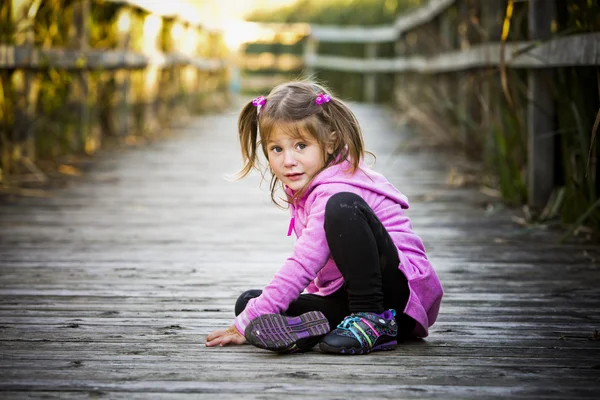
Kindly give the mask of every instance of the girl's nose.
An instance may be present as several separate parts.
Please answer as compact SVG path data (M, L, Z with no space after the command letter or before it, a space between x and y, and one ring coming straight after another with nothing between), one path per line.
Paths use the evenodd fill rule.
M287 166L293 166L297 163L293 153L294 152L288 151L285 154L284 161L284 165Z

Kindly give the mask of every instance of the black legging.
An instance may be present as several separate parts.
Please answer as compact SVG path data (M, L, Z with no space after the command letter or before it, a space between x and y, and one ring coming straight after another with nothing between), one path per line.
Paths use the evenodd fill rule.
M367 203L357 194L342 192L332 196L326 205L324 229L331 254L344 279L344 286L330 296L321 296L310 294L301 294L298 299L291 303L285 315L295 316L311 311L317 310L324 313L332 329L351 313L363 311L382 313L385 309L394 308L397 312L397 320L399 327L399 336L407 336L414 328L415 321L402 313L407 303L409 292L406 278L399 268L398 251L389 234ZM262 290L250 290L243 293L236 302L235 310L236 316L241 313L249 300L262 294Z

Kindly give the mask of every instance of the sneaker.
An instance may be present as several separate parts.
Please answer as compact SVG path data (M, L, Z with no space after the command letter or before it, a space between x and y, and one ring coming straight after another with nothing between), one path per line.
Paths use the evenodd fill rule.
M328 333L330 329L329 324L323 313L319 311L311 311L296 317L285 316L278 314L267 314L260 316L249 323L245 330L245 336L248 342L256 347L281 353L289 353L305 351L309 350L316 345L323 336Z
M362 312L354 313L347 317L332 331L327 334L322 340L319 345L321 350L328 353L345 354L367 354L373 351L380 350L392 350L397 344L397 338L398 327L395 318L395 310L391 309L386 311L382 314L377 314L369 312Z

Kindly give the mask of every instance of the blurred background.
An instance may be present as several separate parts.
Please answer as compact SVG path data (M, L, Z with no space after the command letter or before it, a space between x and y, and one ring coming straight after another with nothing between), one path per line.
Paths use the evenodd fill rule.
M391 109L398 123L410 126L422 148L448 152L457 163L449 172L449 185L475 185L511 206L523 207L525 224L539 221L567 226L567 235L594 237L600 226L600 208L596 134L599 122L600 5L598 0L153 0L1 0L0 9L0 193L43 197L43 190L66 177L80 175L84 164L101 149L141 143L169 134L165 127L180 125L196 114L225 109L236 97L263 94L280 82L308 76L318 79L344 100L380 104Z

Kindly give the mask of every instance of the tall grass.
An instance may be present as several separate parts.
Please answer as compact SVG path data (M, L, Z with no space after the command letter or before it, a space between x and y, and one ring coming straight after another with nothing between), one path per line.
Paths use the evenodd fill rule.
M179 66L130 70L64 70L47 62L38 69L0 69L0 181L3 187L10 189L32 181L27 175L34 175L38 181L44 179L43 172L54 173L57 166L94 153L107 141L128 143L158 136L170 122L206 106L206 93L223 89L224 73L202 73L193 67ZM25 3L26 9L12 10L13 5L20 2L6 1L0 3L0 43L19 46L27 44L43 49L72 49L76 44L73 20L77 0L59 0L47 1L35 0ZM93 49L120 49L138 52L143 50L143 28L148 12L122 3L97 0L90 2L89 23L89 46ZM207 39L197 51L212 52L207 56L222 57L222 44L217 34L212 37L203 32ZM166 18L158 43L162 51L174 50L175 44L171 39L173 20ZM127 39L117 29L118 19L124 10L129 15L130 25ZM224 96L218 96L221 103Z
M389 25L394 22L399 13L423 3L423 0L300 0L295 4L275 10L259 11L248 15L246 19L250 21L261 22L272 22L289 23L300 22L316 24L341 26L356 25L368 26L377 25ZM326 81L338 96L356 101L365 100L363 80L362 74L347 72L320 70L316 72L320 80ZM318 54L364 58L366 50L364 44L348 43L318 43ZM378 102L391 101L393 94L393 87L389 84L392 74L378 78ZM394 43L377 44L377 51L378 57L394 57ZM294 49L282 49L279 44L267 45L262 44L260 50L280 54L287 52L295 53ZM255 52L259 50L257 45L249 45L247 52ZM298 75L302 71L292 71ZM301 50L296 53L301 55Z

